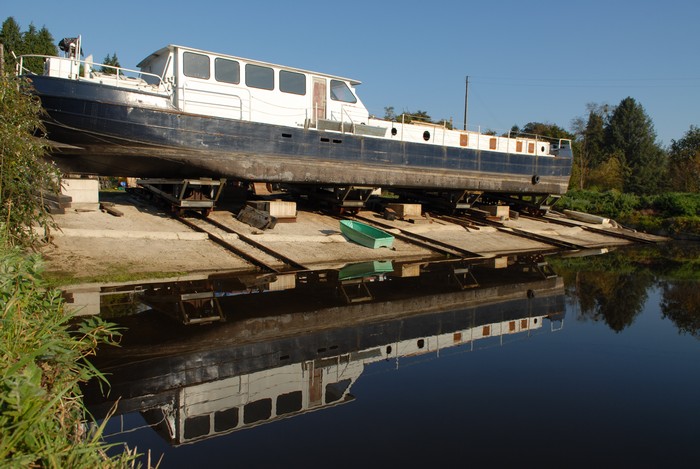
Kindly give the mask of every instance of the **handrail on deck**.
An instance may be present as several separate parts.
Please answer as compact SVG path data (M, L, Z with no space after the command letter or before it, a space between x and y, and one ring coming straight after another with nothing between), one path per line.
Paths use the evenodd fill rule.
M49 55L29 54L19 55L16 71L17 75L30 74L34 73L24 67L24 58L43 58L45 63L47 59L57 58L55 59L66 60L71 63L71 73L75 63L78 63L78 72L74 75L80 79L79 69L81 65L87 70L98 73L104 73L105 75L114 76L118 85L120 79L134 79L126 74L136 74L137 78L144 79L141 77L151 77L157 80L156 86L167 90L168 86L161 76L152 73L104 64L96 64L92 61L80 60L73 58L55 56ZM114 70L114 73L102 72L95 70L95 66L104 68Z
M350 132L354 134L354 128L355 124L347 110L345 106L341 104L341 133L345 133L344 120L343 115L346 115L350 123Z

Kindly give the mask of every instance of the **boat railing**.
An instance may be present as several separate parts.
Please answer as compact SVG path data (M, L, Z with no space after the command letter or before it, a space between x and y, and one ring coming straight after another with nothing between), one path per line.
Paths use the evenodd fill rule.
M78 80L84 79L93 81L108 82L115 85L134 88L155 89L162 91L170 91L170 86L158 75L146 72L119 67L106 64L96 64L90 60L80 60L70 57L63 57L48 55L26 54L18 57L17 67L16 71L18 75L32 75L37 74L24 66L25 59L34 58L41 58L44 62L43 75ZM100 70L95 69L100 66Z
M189 88L186 86L181 86L178 101L179 108L185 110L194 106L199 106L208 108L212 110L219 109L221 113L213 112L218 115L221 114L231 118L244 119L244 100L241 96L222 91L216 91L211 89L203 90L195 88ZM252 101L248 90L248 115L252 114ZM197 95L203 95L211 99L196 99ZM238 116L231 116L231 111L235 112L238 111ZM231 100L237 101L237 105L232 105Z
M478 150L495 150L508 153L521 154L536 156L549 156L572 157L571 139L550 137L534 134L510 131L506 134L499 135L494 131L490 130L484 131L479 126L477 130L467 130L455 129L450 126L450 121L444 120L433 122L424 116L403 113L400 117L390 120L400 125L397 133L392 134L400 141L415 141L422 136L414 130L407 135L410 129L419 129L424 132L422 138L426 142L439 142L442 136L442 145L457 145Z
M349 130L350 133L354 133L355 124L352 118L348 112L346 107L345 106L341 106L341 132L345 134L345 120L344 116L347 116L350 125Z
M355 123L351 116L346 107L341 105L340 107L340 111L330 111L330 121L337 123L337 128L336 130L342 133L355 133ZM318 107L317 112L318 114Z

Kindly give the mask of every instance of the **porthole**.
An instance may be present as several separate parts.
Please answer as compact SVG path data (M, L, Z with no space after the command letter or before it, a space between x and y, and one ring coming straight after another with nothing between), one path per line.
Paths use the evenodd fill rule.
M394 136L396 136L398 132L396 128L394 127L392 127L391 131L391 135Z
M544 153L545 151L545 146L542 146L541 148L541 152Z
M428 131L424 131L423 135L423 139L426 141L429 141L430 139L430 132Z
M417 342L417 347L420 349L424 348L425 344L425 343L424 339L419 339Z

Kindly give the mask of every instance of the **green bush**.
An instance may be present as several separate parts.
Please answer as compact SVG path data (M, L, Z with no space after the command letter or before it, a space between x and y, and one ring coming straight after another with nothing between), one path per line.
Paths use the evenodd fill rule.
M633 194L622 193L616 190L611 190L603 192L584 190L570 190L562 199L558 204L556 208L575 210L615 218L625 217L629 215L639 208L640 202L640 198Z
M700 216L696 216L692 217L673 217L666 220L666 227L669 232L673 234L678 234L683 233L700 235Z
M612 218L628 226L644 231L665 234L676 234L680 233L700 235L700 194L692 193L666 193L658 195L639 196L632 194L621 193L615 190L601 192L593 190L570 190L557 204L557 210L570 209Z
M673 217L684 216L691 217L700 215L700 194L686 193L665 193L653 197L650 201L652 208L661 212L664 217Z
M43 131L39 117L42 110L39 100L30 95L28 82L20 78L0 75L0 218L4 223L4 233L7 241L14 245L32 245L39 238L31 228L37 224L46 230L53 227L52 219L44 207L41 191L59 192L59 170L45 159L46 150L48 143L46 139L38 136Z

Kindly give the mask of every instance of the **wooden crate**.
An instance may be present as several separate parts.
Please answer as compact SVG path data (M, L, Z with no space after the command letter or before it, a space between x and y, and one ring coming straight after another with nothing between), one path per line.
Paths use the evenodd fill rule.
M296 202L278 201L247 201L248 205L261 211L268 212L270 216L275 218L279 221L286 221L295 220L297 215Z
M488 216L499 217L503 219L508 219L510 210L509 206L503 205L488 205L490 206L485 206L479 207L483 210L487 211L490 215Z
M395 203L393 204L388 204L387 207L395 212L397 217L401 219L416 218L420 218L422 215L422 204L405 204Z

